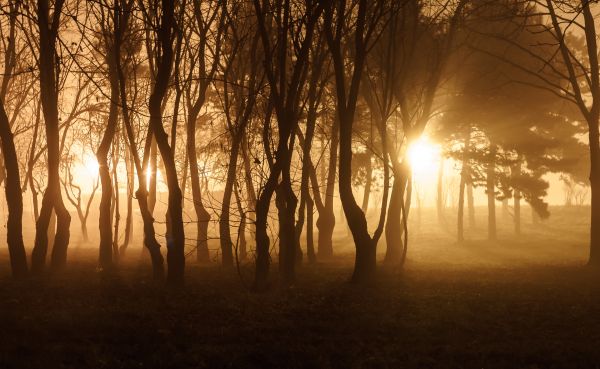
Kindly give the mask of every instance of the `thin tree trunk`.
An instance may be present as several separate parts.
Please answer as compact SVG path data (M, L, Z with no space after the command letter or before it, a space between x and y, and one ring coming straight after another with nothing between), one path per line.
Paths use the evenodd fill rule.
M464 164L463 160L463 168L461 172L460 182L459 187L458 208L457 213L457 239L459 243L464 241L464 203L466 182L466 178Z
M124 236L124 240L122 244L119 249L119 255L123 257L125 253L128 246L131 241L133 233L133 207L134 185L134 181L133 177L134 173L133 162L129 153L128 150L125 150L125 158L127 178L127 211L126 216Z
M590 159L591 164L590 169L591 210L590 241L590 251L588 265L596 267L600 267L600 134L598 124L598 118L597 115L591 119L591 124L589 124L589 137Z
M157 198L157 186L158 164L158 153L156 141L153 136L152 141L150 148L150 153L148 174L149 178L148 179L149 183L148 188L148 204L150 213L153 215L156 204Z
M118 238L119 234L120 218L120 198L118 176L118 145L115 145L113 151L114 153L112 163L112 177L113 181L114 209L115 209L114 216L114 225L113 223L114 230L112 242L112 248L113 258L118 260L119 254ZM118 144L118 134L116 138Z
M519 189L514 189L513 198L513 203L514 213L513 217L515 234L520 235L521 233L521 206L520 202L521 198L521 193ZM522 159L518 158L518 162L513 168L513 176L519 176L521 173L521 160Z
M465 142L463 150L462 161L462 165L460 177L459 192L458 206L457 223L457 236L458 242L464 242L464 208L465 188L468 184L470 177L470 167L469 162L471 134L470 127L465 138ZM469 207L473 206L472 205L471 200L470 198ZM472 190L470 194L472 198Z
M238 228L239 238L239 243L237 249L237 256L239 261L245 261L247 257L247 253L246 228L246 215L243 208L239 192L240 190L237 184L237 180L234 183L234 191L236 202L237 207L240 218L240 223Z
M231 146L231 152L229 160L227 173L223 195L221 214L219 220L220 241L222 256L222 266L229 267L233 266L234 259L233 261L232 243L230 229L230 214L231 200L237 169L237 163L239 150L241 139L237 133L233 138Z
M306 245L308 262L312 264L317 261L314 244L314 208L314 202L309 192L306 199L306 211L307 215L306 220Z
M400 163L396 163L394 169L394 183L393 183L386 217L387 221L385 226L386 248L385 263L390 264L400 264L402 261L403 250L405 246L402 237L404 232L403 221L403 214L402 210L405 199L405 192L408 181L408 168L402 168Z
M495 198L495 166L496 146L492 143L490 147L489 160L487 166L487 188L488 210L488 240L496 240L497 236L496 225Z

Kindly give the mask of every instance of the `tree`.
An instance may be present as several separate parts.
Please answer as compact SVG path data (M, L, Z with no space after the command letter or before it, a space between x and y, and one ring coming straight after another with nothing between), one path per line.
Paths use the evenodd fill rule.
M57 225L52 252L51 262L52 268L62 268L66 262L70 232L69 228L71 219L70 215L64 204L61 193L59 168L60 158L60 150L59 145L60 139L58 109L58 84L60 70L57 66L59 53L56 44L64 0L56 0L51 15L49 0L37 0L37 24L39 33L40 96L46 132L48 181L47 187L44 193L39 217L36 223L36 233L34 247L32 255L32 270L39 273L44 267L48 245L48 229L52 212L56 213Z
M383 231L388 188L388 173L386 142L386 138L381 139L384 146L383 155L385 164L383 205L379 223L372 237L369 233L365 215L355 200L352 190L352 131L361 80L367 54L384 13L384 2L378 1L373 4L368 4L366 0L359 0L348 5L345 1L333 2L325 9L324 25L326 38L333 61L335 81L336 101L336 113L339 126L340 143L339 152L339 191L343 209L356 246L356 255L354 271L352 277L352 282L364 282L369 280L373 277L376 267L376 250L378 241ZM351 56L351 67L344 61L346 53L345 47L350 48L348 52ZM348 16L356 6L356 18ZM355 27L350 31L349 27L355 21Z
M162 118L162 106L169 84L173 62L172 38L174 25L174 5L172 1L161 0L162 13L159 27L156 31L161 54L157 56L157 73L154 85L148 101L148 107L150 114L149 127L157 143L165 168L169 193L168 204L168 215L171 227L167 241L167 261L169 266L167 277L168 284L177 285L183 284L185 262L184 249L185 239L182 215L182 195L178 180L174 156L168 141L168 137L164 129Z
M23 201L20 183L19 164L10 123L4 104L12 75L16 62L16 27L17 17L21 2L17 1L9 4L8 25L8 42L4 51L4 65L0 90L0 141L6 172L6 180L5 191L8 208L7 231L7 240L10 256L12 275L17 278L22 278L27 274L28 270L22 232Z

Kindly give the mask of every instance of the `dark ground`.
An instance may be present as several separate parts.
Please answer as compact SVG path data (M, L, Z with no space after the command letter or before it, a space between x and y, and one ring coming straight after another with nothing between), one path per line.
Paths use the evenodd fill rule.
M403 273L382 268L373 286L356 287L345 283L351 271L352 255L341 256L334 262L301 267L297 285L289 290L277 286L275 265L272 269L273 287L269 293L256 294L246 290L235 272L212 266L188 265L186 286L180 290L169 290L152 282L147 265L132 257L115 276L105 276L95 270L96 250L83 248L71 250L69 268L63 272L21 282L12 281L8 276L5 250L1 257L0 286L0 368L196 368L261 368L278 367L301 368L496 367L600 367L600 274L582 266L585 259L585 238L566 234L568 228L558 229L551 223L542 226L553 230L529 232L527 242L514 239L492 243L473 241L459 246L446 237L423 234L414 245ZM251 268L242 271L248 284L251 279Z

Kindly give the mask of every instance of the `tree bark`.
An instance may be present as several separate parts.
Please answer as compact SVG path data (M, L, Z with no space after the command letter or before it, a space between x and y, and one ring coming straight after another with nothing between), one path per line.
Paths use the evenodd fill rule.
M519 189L514 189L513 198L513 213L514 211L513 217L515 234L520 235L521 233L521 206L520 202L521 198L521 193ZM519 176L521 173L521 160L519 157L517 164L513 168L513 176Z
M70 235L69 229L71 218L64 204L61 193L59 172L60 152L59 146L58 97L57 84L58 80L55 57L56 53L56 40L58 32L58 27L64 1L58 0L54 5L54 12L50 23L49 7L48 0L38 0L37 5L39 36L40 95L46 130L48 181L47 187L44 194L39 218L36 224L36 233L32 258L32 271L41 272L44 268L48 245L47 231L52 210L57 214L57 227L51 259L51 265L53 269L62 268L66 263L67 251Z
M18 159L12 133L7 115L2 100L0 100L0 138L5 165L6 173L6 178L5 191L8 210L7 229L7 241L10 257L12 276L16 278L22 278L27 275L28 269L27 262L22 233L23 200L20 183L19 166Z
M487 183L486 188L488 204L488 240L496 240L497 236L496 225L495 198L495 158L497 149L495 145L491 143L489 157L487 165Z
M113 193L112 181L109 169L108 160L108 154L116 132L118 116L119 87L116 66L120 61L116 60L116 56L120 54L114 52L114 48L120 47L120 39L121 35L117 18L119 13L115 10L114 25L114 38L113 45L107 45L108 53L107 51L106 62L108 66L108 77L110 84L110 98L109 111L106 128L103 135L101 142L97 151L96 156L99 166L99 174L102 192L99 207L99 231L100 235L99 254L99 265L101 269L110 269L113 263L112 254L111 206Z
M126 149L125 152L126 171L127 177L127 210L125 224L124 239L122 244L119 248L119 255L124 256L128 246L131 241L133 233L133 208L134 186L134 182L133 177L134 173L133 162L130 155Z
M404 226L403 224L405 215L402 211L405 199L405 193L408 182L408 168L404 167L400 163L396 163L394 170L394 181L391 192L387 213L387 219L385 227L385 234L387 247L384 262L388 264L399 264L403 262L402 257L405 246L402 237L404 233Z
M230 229L230 216L231 200L237 168L237 163L241 139L237 133L232 139L231 150L223 195L221 214L219 221L220 240L222 256L222 266L229 267L233 266L233 260L232 243Z
M464 165L465 165L463 160L463 168L461 174L459 188L458 206L457 213L457 241L460 243L464 241L464 203L466 182L466 178Z
M600 267L600 134L598 126L598 114L590 120L589 129L590 167L590 172L591 208L590 243L590 251L588 263L591 266Z
M168 137L163 126L161 109L168 87L173 62L172 35L174 20L174 3L169 0L161 0L162 13L158 36L162 51L155 83L149 99L150 127L154 136L164 164L168 190L168 213L170 217L171 229L170 236L167 242L167 259L168 267L167 282L171 285L182 285L184 281L185 258L184 251L185 238L182 215L182 195L177 174L174 156L168 141Z
M317 257L321 260L333 257L333 242L332 238L336 222L335 214L333 209L334 201L335 180L336 178L338 156L339 136L339 123L336 118L332 126L329 155L329 162L327 172L326 180L324 205L322 209L318 209L319 213L316 223L318 231ZM313 183L313 190L315 188Z

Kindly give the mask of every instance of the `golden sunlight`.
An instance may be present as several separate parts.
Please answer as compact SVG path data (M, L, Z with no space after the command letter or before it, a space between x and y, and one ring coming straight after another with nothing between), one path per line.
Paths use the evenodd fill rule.
M91 155L85 155L83 159L83 163L82 163L86 173L93 178L96 178L99 174L99 165L97 160L95 156Z
M441 150L439 145L430 141L427 137L421 137L420 139L412 143L409 147L407 153L408 160L415 178L419 181L434 181L437 175L440 159Z

